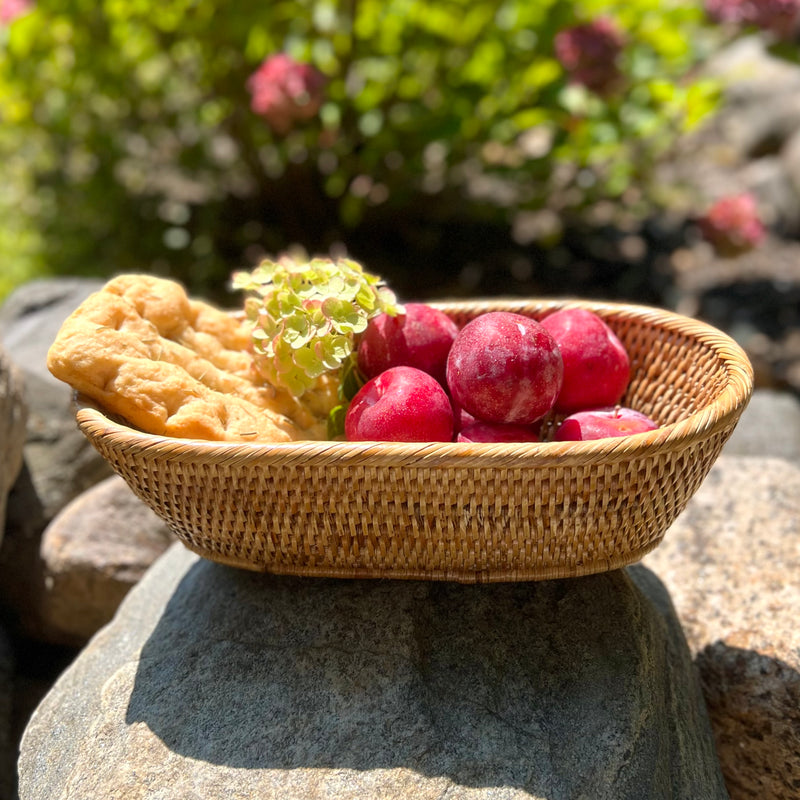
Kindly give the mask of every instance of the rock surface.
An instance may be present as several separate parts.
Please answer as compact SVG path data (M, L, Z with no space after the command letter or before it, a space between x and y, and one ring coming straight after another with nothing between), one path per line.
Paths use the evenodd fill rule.
M18 476L22 465L27 409L20 372L0 346L0 543L2 543L5 526L8 495Z
M44 582L39 551L42 532L49 521L69 502L86 489L113 473L75 424L71 389L51 376L46 366L46 353L63 321L87 295L102 285L103 281L76 279L37 280L24 285L8 296L0 309L0 342L22 374L28 419L20 431L25 438L23 467L9 495L4 540L0 549L0 603L13 618L14 626L27 635L45 637L35 611L38 607L34 601Z
M0 339L10 357L22 372L25 385L25 396L29 411L25 460L45 518L49 520L68 502L90 486L112 472L75 425L71 389L50 374L46 365L46 354L65 318L92 292L103 285L103 281L76 278L33 281L20 287L7 298L0 309Z
M779 459L742 457L723 455L712 469L703 486L666 535L663 544L644 559L644 564L656 573L669 590L697 664L714 729L723 771L732 800L792 800L800 796L800 628L800 588L795 577L800 573L800 465Z
M765 241L752 251L736 258L717 257L688 218L681 243L676 242L667 258L670 276L660 304L706 320L732 335L745 348L754 364L757 385L790 390L800 397L800 241L800 105L800 69L797 64L771 55L763 37L754 36L738 40L709 58L703 68L706 74L724 83L723 106L697 130L689 134L679 145L680 156L664 165L663 183L686 188L692 218L721 196L749 192L756 198L760 216L770 231Z
M267 798L405 798L595 800L727 797L686 645L662 585L643 567L569 581L474 586L414 582L312 580L251 574L203 561L175 544L125 599L113 622L98 633L38 707L24 734L20 760L20 800L85 798L224 797L260 800Z
M800 462L800 399L791 393L763 389L755 391L747 408L744 412L737 427L725 447L724 452L726 456L738 455L757 456L765 455Z
M53 638L67 643L83 644L112 618L122 599L148 568L176 539L168 527L146 504L136 497L122 478L112 476L83 493L64 508L47 527L42 537L41 554L44 570L44 595L40 598L42 622Z

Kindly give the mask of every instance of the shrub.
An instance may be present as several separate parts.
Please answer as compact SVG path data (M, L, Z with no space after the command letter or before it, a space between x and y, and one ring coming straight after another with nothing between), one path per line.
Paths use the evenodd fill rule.
M698 124L715 107L716 86L686 77L718 42L718 28L699 5L670 1L464 0L282 0L270 4L245 0L232 6L210 2L134 0L39 0L0 31L0 152L5 188L0 197L0 256L30 273L97 274L143 269L180 278L194 291L222 285L233 269L298 244L313 252L345 249L368 260L381 249L398 272L410 268L430 229L448 223L496 226L507 234L518 219L533 219L531 239L557 238L563 220L583 215L601 200L642 215L665 200L651 176L680 133Z

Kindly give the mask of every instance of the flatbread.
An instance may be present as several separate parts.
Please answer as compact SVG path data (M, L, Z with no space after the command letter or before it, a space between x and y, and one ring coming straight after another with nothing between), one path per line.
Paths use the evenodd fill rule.
M326 375L299 400L282 390L265 384L254 367L249 324L242 318L190 297L179 283L152 275L121 275L90 296L66 319L48 353L47 365L53 375L140 430L160 435L223 441L288 441L325 438L327 413L336 403L336 379Z

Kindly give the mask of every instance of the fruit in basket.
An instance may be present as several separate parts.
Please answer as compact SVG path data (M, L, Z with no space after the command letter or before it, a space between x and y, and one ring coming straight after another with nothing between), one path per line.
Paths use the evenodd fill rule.
M460 330L451 348L447 364L447 384L457 404L481 421L497 423L531 424L546 414L552 407L561 388L563 376L563 362L558 346L550 333L534 319L512 312L494 311L485 313L473 319Z
M364 376L369 379L392 367L399 366L412 366L427 372L444 385L446 380L446 361L451 346L458 332L457 324L442 311L424 303L407 303L404 307L404 313L393 315L384 313L370 319L358 346L358 366Z
M565 418L557 428L553 437L554 441L583 441L610 438L623 437L638 433L655 430L658 426L654 420L639 411L626 407L616 406L616 407L592 409L577 412Z
M630 378L630 364L628 354L617 336L599 315L586 309L576 308L565 308L544 318L541 323L553 336L562 355L564 371L562 386L555 403L555 409L560 412L567 413L584 409L616 405L622 399Z
M475 421L461 428L456 437L456 442L477 443L502 443L525 442L539 442L540 439L533 427L513 424L503 424Z
M413 367L399 366L388 369L365 383L352 399L345 414L344 430L347 441L450 442L453 435L453 413L450 400L443 388L430 374Z

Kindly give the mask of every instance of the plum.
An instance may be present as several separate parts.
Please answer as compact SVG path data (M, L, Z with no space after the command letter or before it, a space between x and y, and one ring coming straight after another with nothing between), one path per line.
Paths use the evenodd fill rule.
M430 374L441 384L445 384L446 361L451 346L458 332L457 324L441 310L422 303L409 303L404 305L405 313L396 315L381 314L371 319L360 340L357 355L359 369L367 379L375 377L385 370L397 366L412 366Z
M586 309L568 308L556 312L544 318L541 323L551 334L559 347L563 361L564 371L562 387L555 403L555 410L566 414L583 409L617 405L622 398L630 380L630 364L628 355L622 343L603 319L595 313Z
M649 416L630 408L617 406L579 411L565 418L557 428L553 438L554 441L583 441L607 438L628 436L637 433L653 430L659 427Z
M491 423L487 422L474 421L466 425L457 433L456 442L462 442L477 443L481 442L490 443L539 442L540 438L532 427L523 425Z
M399 366L388 369L366 382L354 396L347 409L344 422L345 436L348 441L451 442L453 435L453 413L450 399L444 389L431 375L415 367Z
M460 330L451 347L447 362L447 384L456 403L478 420L496 423L531 424L546 414L551 408L561 388L563 373L562 359L557 344L549 332L534 319L513 312L497 311L484 313L474 318Z

